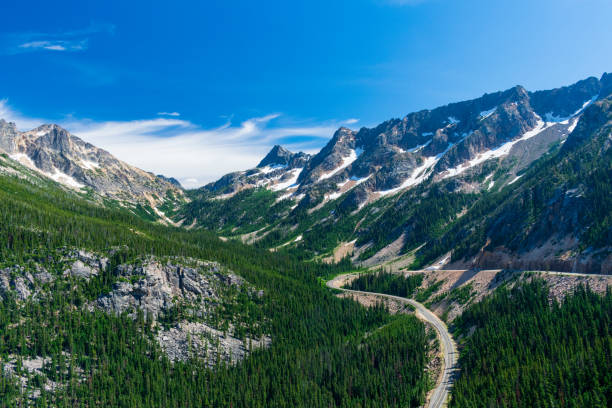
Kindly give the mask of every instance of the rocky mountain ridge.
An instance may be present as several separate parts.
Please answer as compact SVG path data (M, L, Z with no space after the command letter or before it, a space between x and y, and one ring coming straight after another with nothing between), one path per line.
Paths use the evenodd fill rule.
M286 159L277 160L281 166L288 166L287 170L272 172L269 178L279 177L294 183L245 182L245 178L258 174L255 170L225 176L217 182L203 188L209 192L236 191L246 188L266 186L275 191L284 190L283 198L305 199L308 207L336 198L349 191L355 202L361 205L420 184L430 177L434 180L456 177L489 160L513 157L521 144L538 144L538 139L545 139L549 144L562 141L573 129L583 109L612 87L612 75L604 74L601 79L592 77L569 86L548 91L529 92L519 85L506 91L488 94L473 100L451 104L431 110L425 110L409 114L402 119L392 119L372 128L363 128L357 131L342 127L337 130L328 144L318 153L310 158L305 155L298 165L290 165ZM276 145L258 167L264 168L280 150L287 151ZM519 168L523 168L540 155L532 154L521 159Z
M440 267L451 260L458 263L457 255L473 254L487 245L487 237L500 237L490 241L498 246L511 241L509 232L498 235L492 223L496 216L507 219L517 215L509 201L506 217L492 205L486 212L478 207L497 200L525 200L508 192L523 191L523 185L533 177L557 186L558 181L539 167L541 162L550 162L551 157L574 157L568 148L582 139L591 140L594 132L605 128L606 116L600 112L612 90L612 75L604 74L600 79L589 78L569 86L547 91L530 92L519 86L471 100L409 114L403 118L389 120L376 127L353 130L344 127L337 130L327 145L305 163L294 181L279 188L265 185L242 186L240 196L218 194L206 186L207 196L196 197L182 215L197 225L277 250L299 248L318 258L338 260L349 255L354 263L372 266L400 258L399 266L426 266L428 262ZM573 224L573 235L567 239L555 233L540 232L541 239L514 245L502 257L482 256L474 265L509 265L505 258L519 260L518 248L533 255L520 257L522 268L552 268L586 270L607 270L606 249L594 257L584 253L584 225L593 225L591 220ZM586 206L577 207L560 206L558 226L567 226L572 217L585 217ZM505 221L525 235L534 227L524 223L544 216L544 209L538 207L537 213L522 221ZM589 154L587 162L604 164L600 157L607 151L600 146L597 155ZM276 196L273 200L263 193L249 193L249 187L265 188ZM454 250L451 241L442 243L445 235L470 248ZM477 232L479 245L459 242ZM215 201L225 200L223 213L214 213ZM573 182L580 192L583 181ZM542 245L550 245L546 250L535 250ZM495 205L504 206L506 202L500 201ZM231 191L231 182L224 187ZM525 194L540 194L535 190Z
M0 148L7 153L9 157L65 186L80 191L89 189L102 196L119 201L133 204L137 203L149 205L154 208L166 202L175 201L183 196L183 190L175 181L149 173L120 161L106 151L84 141L57 125L46 124L26 132L19 132L14 124L0 119Z
M580 225L595 225L585 214L590 205L581 201L582 194L598 189L594 186L585 189L586 180L572 181L573 187L565 187L538 167L543 160L557 172L549 158L586 154L591 165L606 166L601 157L607 150L599 145L597 153L577 153L569 147L580 146L607 127L607 113L602 113L612 89L612 75L604 74L600 79L589 78L569 86L546 91L529 92L521 86L433 109L410 113L401 119L391 119L373 128L353 130L342 126L316 156L293 152L276 145L254 169L230 173L200 189L188 192L190 203L183 199L183 192L173 179L136 170L52 124L26 132L17 132L13 125L0 121L0 147L13 158L51 178L78 189L84 184L116 200L145 199L150 210L138 215L192 228L204 228L274 250L298 248L315 258L337 261L348 255L354 263L372 267L399 258L403 267L440 266L452 262L462 266L497 265L585 270L607 268L605 241L589 254L585 253L587 232ZM530 201L511 192L540 196L540 189L523 189L534 177L560 189L548 199L557 202L556 213L539 203L530 216L520 221L514 203ZM544 215L559 222L537 233L535 227ZM518 261L517 250L529 252ZM531 237L527 243L521 233ZM470 243L464 240L476 234ZM511 227L499 228L504 222Z

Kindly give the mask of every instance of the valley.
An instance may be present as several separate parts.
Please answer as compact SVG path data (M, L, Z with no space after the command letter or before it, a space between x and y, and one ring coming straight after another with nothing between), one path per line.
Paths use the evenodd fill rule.
M427 396L426 407L440 407L456 404L457 391L450 397L455 381L460 375L461 367L458 363L459 349L464 356L466 343L471 335L461 331L454 321L473 305L499 294L495 290L504 291L514 288L528 288L532 285L541 285L546 288L548 303L563 303L566 297L585 290L593 294L605 297L606 302L610 301L612 282L612 275L602 275L532 271L524 272L497 270L484 270L480 271L466 270L429 270L403 273L375 272L348 273L337 276L326 282L328 287L341 291L338 296L352 298L368 308L380 301L396 303L385 305L395 313L412 313L435 329L440 342L443 358L442 370L434 388ZM418 278L412 290L414 297L397 295L398 286L383 284L404 279L408 281ZM458 336L462 341L458 350L454 336ZM401 305L411 305L415 309L411 310ZM362 290L364 284L372 290ZM447 329L447 324L452 326L452 333Z
M453 382L453 378L456 374L457 368L457 358L458 354L455 343L445 324L422 304L414 300L395 296L371 292L357 291L343 288L350 281L352 274L339 276L327 282L328 287L341 290L360 302L360 297L364 296L369 296L384 297L398 302L401 304L409 304L415 308L417 317L433 327L441 344L441 348L443 356L443 366L435 387L427 396L427 401L425 406L429 408L440 408L446 405Z
M317 154L293 153L277 144L254 169L234 172L198 189L186 190L175 179L139 170L54 124L20 132L14 123L0 121L0 390L1 406L212 406L217 407L426 406L607 406L610 393L609 371L612 268L612 76L608 74L552 90L531 92L519 86L466 101L413 113L356 131L342 126Z

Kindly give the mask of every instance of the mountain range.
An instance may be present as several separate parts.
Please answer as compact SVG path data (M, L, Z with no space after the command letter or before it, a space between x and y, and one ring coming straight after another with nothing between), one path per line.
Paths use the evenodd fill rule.
M298 251L308 257L334 263L348 257L353 263L368 266L383 264L391 268L483 267L608 272L612 270L611 235L610 178L610 99L612 92L612 74L605 74L600 78L591 77L571 85L551 90L531 92L520 86L471 100L408 114L400 119L390 119L373 128L350 129L342 126L317 154L295 153L276 145L254 169L231 173L197 190L184 191L176 180L148 173L120 161L107 152L85 142L56 125L44 125L27 132L18 132L13 124L0 120L0 148L19 163L80 193L99 196L101 202L123 205L146 217L179 226L210 229L227 239L234 238L276 251Z
M299 247L313 257L337 261L350 254L352 262L367 266L385 264L392 267L501 267L594 271L610 271L610 239L593 245L585 239L596 220L590 219L589 207L603 205L605 198L594 204L587 193L595 159L601 164L597 171L605 171L608 148L604 142L590 147L599 153L590 157L589 171L565 174L563 179L552 176L559 164L554 160L576 161L579 165L586 146L576 140L590 140L609 126L607 106L612 89L612 75L604 74L600 79L592 77L565 87L544 91L530 92L519 86L472 100L408 114L403 119L391 119L373 128L338 129L328 144L312 157L275 147L257 168L232 174L190 193L192 200L180 212L186 223L197 225L268 248ZM538 206L516 214L518 203ZM543 227L544 216L556 218L557 224ZM565 204L551 213L552 200L563 200ZM508 221L512 231L498 226ZM522 195L538 197L527 202Z
M610 406L610 372L612 305L612 79L608 74L551 91L529 92L520 87L390 120L374 128L338 129L322 151L312 155L274 146L254 169L233 172L197 190L184 190L173 177L149 173L127 164L56 125L44 125L28 132L17 131L15 124L0 121L0 405L7 406L353 407L404 406Z

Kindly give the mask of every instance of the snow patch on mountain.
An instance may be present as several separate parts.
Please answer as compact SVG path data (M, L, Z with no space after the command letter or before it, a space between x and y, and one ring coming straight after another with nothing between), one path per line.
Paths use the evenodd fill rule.
M459 120L452 116L449 116L447 120L448 120L449 124L451 124L451 125L460 123L460 120Z
M276 191L278 191L286 189L292 187L297 187L296 183L301 172L302 172L303 168L295 168L297 169L293 169L288 173L291 173L291 176L289 180L285 182L276 184L271 187L271 190Z
M430 173L430 171L440 159L441 155L426 157L422 165L414 169L410 177L403 182L400 186L388 190L384 190L375 192L380 196L384 196L392 194L404 189L410 187L417 185L424 181Z
M568 134L573 132L575 129L578 123L579 119L577 117L568 128Z
M494 173L490 173L492 174L487 175L484 180L483 183L484 186L494 175ZM488 185L487 190L491 190L495 183L495 180L491 180Z
M413 153L419 152L421 150L426 147L431 143L433 139L431 139L424 143L425 144L418 145L412 148L407 150L408 152Z
M18 153L8 156L12 159L27 167L40 173L50 178L56 182L71 188L80 189L86 186L80 183L72 177L62 172L55 168L53 172L44 172L39 169L31 159L29 156L24 153Z
M479 117L480 115L481 120L483 120L487 118L493 114L497 109L497 107L492 108L492 109L480 112Z
M325 195L325 201L334 200L338 198L346 192L351 190L366 181L371 178L371 174L367 176L362 178L355 177L357 176L352 176L348 179L342 182L337 184L337 186L339 189L338 191ZM343 191L342 188L343 187L350 182L352 182L349 188Z
M277 202L290 198L293 194L293 192L289 192L285 194L284 194L276 199L276 203Z
M552 122L564 124L568 123L570 119L580 114L589 106L596 101L599 97L599 95L595 95L590 99L584 102L582 106L576 111L572 114L568 116L564 117L557 116L552 113L554 112L549 112L545 114L545 120L548 122Z
M339 191L338 192L334 192L330 194L326 195L325 196L324 200L327 201L335 200L336 199L340 197L340 196L344 193Z
M81 163L82 167L89 170L94 170L100 167L99 163L93 161L87 160L82 160Z
M34 169L38 171L38 169L30 158L30 157L23 153L17 153L9 156L12 159L29 168Z
M276 170L283 169L287 167L287 165L277 164L279 165L269 166L265 166L257 169L262 173L267 174L272 172Z
M71 188L80 189L86 186L78 182L72 177L62 172L57 169L54 169L54 173L43 173L50 178L59 183Z
M522 175L518 175L520 176L517 176L512 180L507 184L509 185L513 184L517 181L522 177Z
M340 165L330 172L322 174L317 181L321 181L331 177L338 173L353 163L363 152L363 150L359 148L351 150L349 156L343 158Z
M469 169L492 159L499 158L508 155L513 146L520 141L526 140L536 136L549 127L553 126L555 123L548 123L538 119L536 126L531 130L524 133L522 137L505 143L499 147L480 153L473 159L463 163L453 168L448 169L442 178L443 179L450 178L458 175Z

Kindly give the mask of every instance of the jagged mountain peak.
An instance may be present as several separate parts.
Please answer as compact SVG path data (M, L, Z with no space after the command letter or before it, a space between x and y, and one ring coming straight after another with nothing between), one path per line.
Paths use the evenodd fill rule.
M103 196L131 203L144 203L153 207L166 200L168 191L173 192L172 197L182 197L183 193L181 188L167 179L158 177L150 173L129 165L117 159L108 152L82 140L57 124L45 124L31 130L23 132L18 131L13 124L0 119L0 147L14 160L68 187L79 190L89 188Z
M434 228L442 228L469 213L471 203L483 197L495 197L499 192L513 194L513 199L504 204L512 214L514 206L524 206L521 190L538 186L542 182L557 183L555 188L568 189L568 200L557 200L558 208L541 203L551 214L559 213L557 225L573 226L581 220L571 208L582 197L585 181L575 187L549 176L545 170L571 156L576 164L582 159L606 161L612 149L610 106L612 102L603 97L608 90L612 91L612 76L605 74L600 78L589 78L568 86L546 91L529 92L520 86L428 110L423 110L385 121L374 127L354 130L344 127L338 128L325 146L301 168L290 174L280 168L256 169L224 177L224 189L205 196L203 200L227 198L226 208L233 216L208 214L217 202L199 203L195 199L185 222L218 229L231 236L238 236L271 248L297 245L312 251L312 256L320 256L338 245L354 247L354 260L376 263L388 255L385 251L392 249L398 257L432 239L424 225L440 216ZM494 228L501 244L507 231L524 228L494 213L491 222L485 232L477 217L474 225L467 224L465 232L457 231L452 240L456 240L478 228L483 238ZM519 241L524 235L516 234L516 247L534 248L533 242L543 242L551 237L544 226L527 245ZM225 192L252 187L263 187L279 193L274 195L246 191L234 198ZM254 201L267 208L255 214L248 213ZM550 241L551 248L573 249L572 244L565 248L555 241ZM559 261L554 249L545 249L549 258ZM429 261L444 254L427 255ZM479 241L475 252L486 243ZM263 172L267 180L259 183ZM525 208L515 214L526 214ZM538 170L537 178L530 174ZM558 265L567 265L565 259Z
M12 128L16 130L16 124L13 122L6 121L4 118L0 118L0 129L8 128Z
M253 171L233 173L212 184L215 194L257 186L288 190L283 196L306 197L312 203L334 199L349 191L356 196L359 204L421 184L431 177L434 182L459 175L470 174L485 162L492 159L504 161L507 156L513 158L516 168L522 168L543 153L550 144L564 140L574 127L581 112L611 80L605 74L601 80L590 78L569 86L550 91L528 92L523 86L517 85L506 90L485 94L477 98L411 113L401 118L390 119L372 128L363 127L356 131L343 126L336 130L327 144L315 155L297 165L287 167L296 172L279 171L279 167L286 166L293 154L280 146L275 146L257 167L264 168L264 173ZM528 145L536 143L529 154L524 154L517 160L516 155ZM467 189L473 189L475 185L467 185Z
M277 167L282 166L292 168L303 167L305 163L309 160L311 156L303 152L294 153L279 145L275 145L257 166L257 168L272 167Z
M257 166L259 168L267 166L283 165L287 165L291 159L295 154L287 149L280 145L275 145L264 158L260 162Z
M587 104L596 100L596 99L606 97L612 90L612 78L607 74L603 74L602 78L590 77L579 81L571 85L548 90L537 91L530 93L530 102L535 112L541 117L550 121L561 121L562 118L567 118L580 112Z
M173 185L179 188L183 188L182 187L181 183L175 178L173 177L167 177L163 175L159 174L160 175L156 175L156 177L168 182Z
M611 95L612 93L612 73L604 73L601 78L600 81L601 86L600 95L602 97L607 97Z

